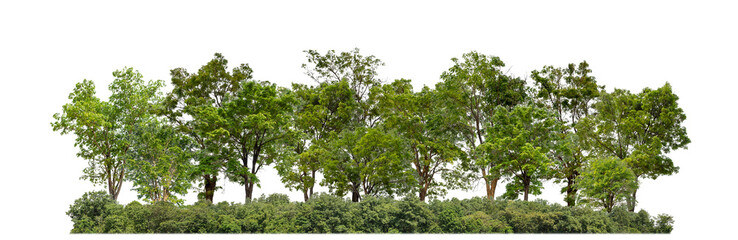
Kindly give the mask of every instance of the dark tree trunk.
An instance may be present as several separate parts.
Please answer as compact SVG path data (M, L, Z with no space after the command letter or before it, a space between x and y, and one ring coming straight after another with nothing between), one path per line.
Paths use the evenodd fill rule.
M217 177L218 176L214 175L207 174L203 176L204 186L204 199L208 201L213 202L214 193L216 189Z
M245 185L245 198L246 202L249 202L251 199L252 201L253 189L254 183L252 182L247 182L243 185ZM248 179L248 178L249 177L245 178Z
M575 206L576 202L576 197L577 189L574 187L575 181L573 176L568 176L567 179L566 195L565 200L567 202L567 206L571 207Z
M524 192L524 201L528 201L529 190L530 186L530 181L529 177L525 177L523 178Z
M352 202L359 202L360 198L360 192L357 190L353 190L352 193Z
M422 187L419 192L419 197L420 201L425 201L425 197L427 196L427 192L428 188L426 187Z

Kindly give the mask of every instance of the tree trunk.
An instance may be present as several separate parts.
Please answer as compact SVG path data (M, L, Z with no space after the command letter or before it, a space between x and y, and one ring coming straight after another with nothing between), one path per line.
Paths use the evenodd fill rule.
M204 199L213 203L213 199L215 190L216 190L217 176L212 175L208 174L203 175L204 187Z
M529 190L530 184L530 179L526 177L525 176L523 180L524 190L524 201L528 201Z
M312 179L313 183L309 189L309 198L312 198L314 187L316 179L315 177L316 173L316 172L314 169L312 172Z
M576 195L577 189L574 188L575 181L572 175L566 178L568 179L567 180L566 194L565 201L567 202L567 206L571 207L575 206L576 202Z
M426 187L422 187L419 192L419 197L420 201L424 202L425 200L425 196L426 198L428 188Z
M250 202L252 200L253 190L254 183L253 182L249 182L249 178L247 176L246 179L247 180L244 185L245 185L245 198L246 202Z
M494 198L496 190L496 186L499 180L499 178L495 178L490 181L486 181L485 179L486 191L486 193L489 200L494 201Z
M360 197L360 193L359 191L354 189L353 191L352 189L352 202L359 202Z
M304 201L307 202L309 198L308 193L308 189L303 189L303 191Z
M637 189L638 188L634 189L632 194L632 198L629 202L629 210L630 212L634 212L636 204L636 195Z

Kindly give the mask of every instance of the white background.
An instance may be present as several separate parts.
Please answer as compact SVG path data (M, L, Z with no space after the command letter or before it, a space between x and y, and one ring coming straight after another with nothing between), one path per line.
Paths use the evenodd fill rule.
M734 184L736 131L734 113L738 48L736 7L726 2L660 2L618 1L614 3L518 1L514 4L455 1L451 3L373 1L367 2L274 2L265 4L213 1L206 5L181 2L47 2L25 1L21 3L0 2L0 184L0 234L16 237L93 238L89 236L68 235L73 224L65 213L73 201L87 191L106 189L79 179L87 162L75 156L74 135L61 136L51 130L52 115L60 111L75 83L88 79L93 80L103 100L108 96L107 86L112 80L112 71L128 66L139 70L146 79L163 79L169 84L169 69L183 67L193 72L212 58L215 52L223 53L233 67L246 62L254 69L254 78L288 86L291 82L311 83L300 66L307 60L302 50L315 49L322 53L330 49L345 51L358 47L363 55L374 55L387 64L379 70L382 79L410 78L417 90L423 85L434 86L442 72L452 66L451 58L473 50L501 57L512 74L523 77L545 65L561 66L587 60L599 84L638 92L645 87L658 88L668 81L688 118L684 123L692 142L687 149L668 154L681 169L678 174L642 182L638 193L639 207L653 214L668 213L676 219L673 235L656 237L725 237L734 230L736 213ZM255 196L277 192L289 194L292 200L302 200L302 193L286 191L273 169L261 170L262 186L254 190ZM243 202L243 187L228 182L215 196L215 201ZM548 183L541 198L563 204L559 185ZM466 198L485 195L481 186L472 192L452 191L447 197ZM137 199L129 184L125 184L118 200L124 204ZM262 238L295 238L289 235L257 235ZM186 196L188 205L197 199L193 193ZM358 238L373 238L377 236L363 235ZM541 237L516 235L515 238ZM610 235L601 238L623 237Z

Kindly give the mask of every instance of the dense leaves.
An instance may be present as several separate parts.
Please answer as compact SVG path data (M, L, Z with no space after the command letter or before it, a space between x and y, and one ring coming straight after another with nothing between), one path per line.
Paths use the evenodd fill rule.
M600 206L610 212L618 204L631 197L630 193L634 191L637 187L637 182L632 170L621 160L613 157L607 158L596 159L590 162L588 167L582 172L578 179L577 187L582 191L584 202L597 206Z
M670 233L673 223L671 216L663 215L653 217L644 211L635 213L616 207L611 214L584 207L567 207L542 201L531 202L505 201L490 202L485 198L435 200L425 203L413 197L396 200L389 198L366 197L359 203L326 194L317 194L307 202L290 202L286 195L278 194L262 196L244 204L223 202L216 204L202 201L191 205L178 207L170 203L164 202L143 205L135 201L125 206L114 203L102 192L86 194L72 205L68 214L73 217L74 225L73 233L514 233Z
M292 84L291 89L270 82L251 79L253 71L246 63L228 71L228 61L219 53L194 74L182 68L171 69L172 91L162 95L163 81L143 81L141 74L128 67L115 72L108 100L98 98L93 81L78 82L60 113L54 114L53 131L76 134L77 155L89 163L82 176L96 184L107 185L108 194L87 194L69 210L77 232L422 232L670 232L673 219L666 214L653 219L644 212L635 213L638 178L652 178L677 173L679 169L666 154L690 144L684 125L686 117L668 83L657 89L645 88L637 94L620 88L610 92L598 85L586 61L561 68L547 66L531 72L532 84L506 73L501 58L472 51L452 60L453 66L443 73L434 88L426 86L415 90L410 80L382 81L377 71L384 63L373 55L363 55L356 49L346 52L307 50L306 74L316 82L312 85ZM260 187L259 170L272 165L287 188L302 191L304 203L291 203L283 194L254 199L254 187ZM566 206L506 201L540 193L546 180L564 184ZM244 185L244 204L212 203L219 177ZM470 190L478 179L485 183L486 198L438 201L450 189ZM145 205L136 202L123 206L114 204L124 181L130 181ZM196 205L184 206L180 196L187 194L199 181L201 189ZM496 187L502 179L507 191L494 203ZM317 184L327 188L329 193L313 193ZM109 195L111 203L99 200ZM351 194L350 202L342 198Z
M64 104L62 112L53 115L55 121L51 123L54 131L60 131L62 135L70 133L77 135L75 146L80 148L77 156L88 161L89 166L84 169L83 179L88 179L94 184L103 184L107 186L109 195L115 200L120 192L126 172L126 166L129 159L128 153L131 148L131 136L135 126L150 115L153 110L153 103L160 87L164 85L162 81L153 81L145 82L141 74L130 67L112 72L115 78L108 88L112 93L108 102L97 98L94 82L86 79L76 85L73 91L69 96L71 103Z
M485 136L495 110L499 106L510 108L525 101L526 97L525 81L504 74L501 68L505 66L504 62L498 57L471 52L462 55L463 59L452 58L454 65L441 75L442 82L439 82L436 86L442 97L446 99L445 104L448 109L449 124L452 129L451 133L457 135L461 140L458 144L463 147L468 157L462 166L465 171L470 171L471 177L484 181L488 199L494 199L496 187L501 175L495 165L486 163L484 152L477 148L486 141Z

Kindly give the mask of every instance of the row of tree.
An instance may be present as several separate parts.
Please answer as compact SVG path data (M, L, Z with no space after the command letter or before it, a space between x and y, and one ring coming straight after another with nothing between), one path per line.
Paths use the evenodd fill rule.
M113 199L117 199L123 181L131 181L140 198L150 201L182 202L176 195L183 195L196 183L200 183L200 198L212 201L221 175L244 186L246 200L253 198L254 187L259 185L258 171L269 164L275 167L286 187L303 192L305 202L311 198L316 184L322 185L338 196L349 194L355 203L365 196L390 196L413 193L423 202L428 197L442 196L450 189L470 189L474 180L485 182L486 196L493 201L498 182L507 179L505 198L514 200L521 195L527 202L529 194L540 194L544 179L566 184L562 189L567 204L590 203L609 210L625 200L630 211L635 209L638 180L676 173L679 169L666 154L687 145L690 141L682 124L686 117L668 83L656 90L645 88L639 94L620 89L609 92L597 84L586 61L561 68L546 66L531 73L532 82L503 73L504 63L497 57L471 52L463 55L462 59L452 58L453 66L443 73L435 88L425 86L417 92L406 78L384 84L376 74L383 62L373 56L363 56L355 49L349 52L320 54L313 50L306 51L307 63L302 66L315 85L292 84L291 89L252 79L252 70L246 63L228 71L227 60L220 54L192 74L182 67L171 70L172 92L161 93L162 81L144 81L138 72L128 68L113 72L115 78L109 87L112 94L107 102L96 97L94 83L88 80L78 83L60 113L54 115L53 129L63 134L75 133L80 157L90 162L82 177L106 186ZM318 173L324 179L317 183Z

